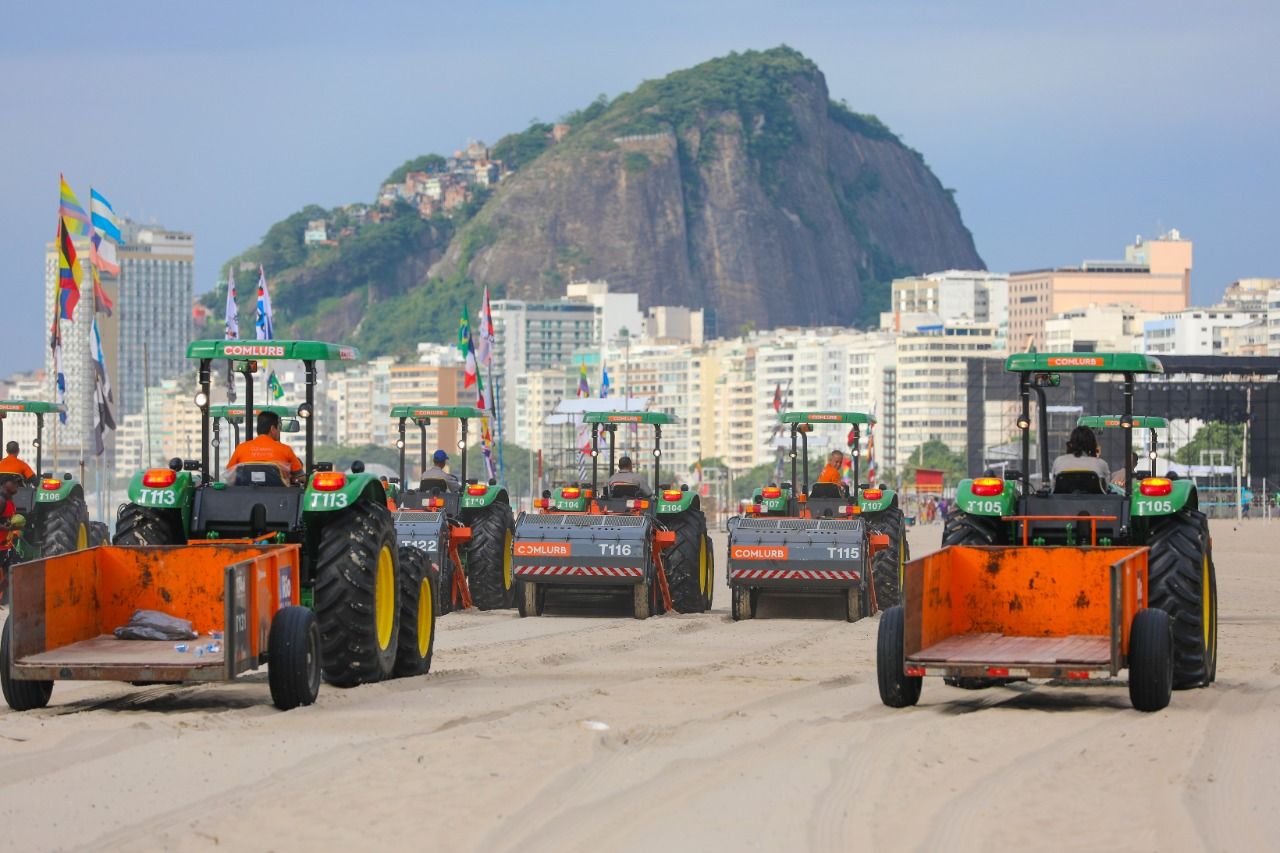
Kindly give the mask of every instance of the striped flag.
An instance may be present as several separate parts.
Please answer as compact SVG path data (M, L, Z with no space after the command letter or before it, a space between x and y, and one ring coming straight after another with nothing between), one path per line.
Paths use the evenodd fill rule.
M493 479L497 476L492 451L493 438L490 431L489 418L483 416L481 423L482 452L486 467L487 479ZM482 381L477 375L477 396L476 407L483 411L488 411Z
M112 316L114 305L107 295L101 283L98 268L91 264L91 274L93 286L94 302L94 313L105 313L108 317Z
M491 310L489 293L487 285L484 290L483 301L480 314L478 341L476 345L476 356L478 363L487 366L491 364L496 343L496 339Z
M66 218L61 218L58 237L59 255L59 315L61 319L72 320L74 309L79 299L82 274Z
M602 369L602 378L600 396L602 399L608 397L610 389L610 383L609 376L607 372L607 366Z
M95 450L93 455L101 455L105 449L104 434L106 429L116 430L116 424L110 410L110 404L114 400L106 368L96 316L92 322L90 344L95 371L94 392L93 427Z
M121 232L112 207L108 201L99 193L91 188L90 193L90 222L92 227L117 243L123 242Z
M108 240L103 240L101 235L95 231L92 232L90 240L91 244L90 253L91 264L94 268L113 275L119 275L120 269L115 244Z
M74 236L86 236L89 232L90 219L74 194L66 182L64 177L60 173L60 202L59 213L61 218L66 221L64 227Z
M591 393L588 382L585 360L580 363L580 372L577 393L578 398L589 398Z
M465 360L464 377L464 388L468 388L478 383L478 375L474 342L470 330L469 313L467 308L464 304L460 321L458 337L458 348Z
M255 323L257 340L274 340L273 323L273 312L265 278L265 272L260 265L260 277L257 295L257 314Z

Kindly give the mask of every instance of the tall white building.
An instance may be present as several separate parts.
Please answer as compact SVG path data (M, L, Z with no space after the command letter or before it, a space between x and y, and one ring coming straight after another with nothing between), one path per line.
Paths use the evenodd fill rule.
M1114 304L1101 306L1092 303L1086 307L1078 308L1062 312L1045 322L1045 352L1073 352L1085 349L1100 352L1133 352L1141 349L1144 325L1148 321L1160 319L1162 315L1157 312L1142 311L1131 304Z
M1009 310L1009 283L1007 274L982 271L949 270L941 272L895 280L892 285L892 311L882 315L881 326L885 329L912 331L919 327L953 323L987 323L996 327L997 348L1003 349L1007 333Z
M1230 327L1243 326L1258 322L1267 323L1267 312L1235 311L1218 308L1192 308L1181 311L1165 313L1161 319L1147 321L1144 325L1144 352L1153 355L1228 355L1224 345L1224 330Z

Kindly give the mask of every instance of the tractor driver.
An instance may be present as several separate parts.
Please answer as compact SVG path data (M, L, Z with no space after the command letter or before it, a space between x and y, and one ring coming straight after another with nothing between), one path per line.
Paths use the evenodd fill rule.
M432 466L423 470L422 481L435 479L445 481L448 492L460 492L461 484L457 477L443 468L447 463L449 458L447 453L442 449L437 449L432 456Z
M618 485L632 485L638 488L643 498L652 497L653 491L646 479L633 471L633 460L628 456L624 455L618 458L618 469L609 480L610 487Z
M1051 473L1055 479L1061 473L1068 471L1087 471L1097 474L1104 483L1110 480L1110 470L1108 464L1100 458L1100 450L1095 433L1089 426L1077 426L1072 431L1067 442L1066 453L1056 458L1052 464Z
M20 448L19 442L9 441L6 445L6 455L0 461L0 473L18 474L25 481L31 480L35 476L35 472L18 455Z
M827 462L820 475L817 482L837 484L841 483L841 470L844 460L844 456L843 452L837 449L832 451Z
M240 443L228 461L226 467L228 471L240 464L257 464L274 463L280 467L286 480L295 486L305 481L305 472L302 464L292 449L280 441L281 430L280 417L275 413L268 411L260 411L257 417L257 437Z

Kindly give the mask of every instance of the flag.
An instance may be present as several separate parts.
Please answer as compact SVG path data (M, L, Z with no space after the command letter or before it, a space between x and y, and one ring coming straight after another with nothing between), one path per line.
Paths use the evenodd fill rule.
M224 335L225 340L239 340L238 311L233 271L229 271L228 285L225 310Z
M117 243L123 242L121 233L111 205L101 194L91 188L90 193L90 223L93 228L109 237Z
M65 377L62 370L62 347L59 323L59 318L55 316L52 329L51 347L53 352L55 385L55 402L61 404L65 403L65 394L66 388ZM59 415L60 422L66 423L66 413L62 411Z
M91 275L93 284L94 304L94 313L105 313L108 317L112 315L114 305L107 295L101 283L98 269L96 265L91 265Z
M493 441L488 417L481 417L481 426L482 454L485 462L488 480L497 477L492 452ZM482 381L477 375L477 396L476 407L483 411L488 411L483 389Z
M776 412L780 412L782 405L782 399L781 386L780 383L776 386L773 402L773 407Z
M96 231L92 231L91 236L90 260L93 267L104 272L114 275L119 275L120 269L115 247L112 242L103 240L101 235Z
M493 322L488 287L484 288L483 302L480 313L478 342L476 346L476 356L478 363L487 366L491 364L494 350L496 345L496 337Z
M477 383L478 375L476 360L476 352L470 329L468 309L464 304L460 321L458 336L458 348L465 361L464 376L464 388L468 388Z
M85 211L60 173L60 199L59 214L61 219L66 221L63 226L74 236L86 236L89 231L90 220Z
M877 481L876 470L876 464L874 452L874 425L869 422L867 430L867 482L873 484Z
M585 363L585 359L580 365L580 371L578 388L577 393L578 398L585 398L590 397L590 392Z
M95 449L94 454L101 455L105 449L104 434L106 429L116 430L116 424L110 410L110 403L114 401L106 368L96 316L91 328L90 347L95 369L94 394L93 427Z
M257 314L255 323L257 340L274 340L273 323L273 312L265 278L265 272L260 265L260 277L257 295Z
M282 385L274 370L269 372L268 383L268 388L273 399L278 400L284 396Z
M846 443L849 448L853 449L857 440L856 426L851 426L846 438Z
M59 252L59 315L61 319L72 320L74 310L79 298L82 273L66 219L60 219L58 238Z
M600 395L602 399L608 397L610 389L610 383L609 376L607 372L607 367L602 368L602 377Z

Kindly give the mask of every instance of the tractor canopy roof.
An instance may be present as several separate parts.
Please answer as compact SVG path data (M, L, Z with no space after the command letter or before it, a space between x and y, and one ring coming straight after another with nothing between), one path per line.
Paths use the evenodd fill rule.
M783 423L838 423L861 424L876 424L875 417L864 413L854 412L819 411L793 411L781 413L778 420Z
M1116 428L1122 425L1122 416L1117 415L1113 416L1087 416L1079 418L1078 426L1087 426L1095 429ZM1133 429L1155 429L1168 427L1168 421L1165 417L1151 416L1141 416L1135 415L1130 418Z
M1005 372L1072 372L1164 374L1163 365L1158 358L1136 353L1047 353L1028 352L1010 354L1005 361Z
M414 419L422 417L445 419L467 420L488 417L487 413L483 410L469 406L443 406L427 404L409 406L394 406L390 413L390 418L409 418Z
M288 359L310 361L353 361L359 359L359 352L355 347L312 341L273 340L269 341L207 340L196 340L188 346L187 357L193 359Z
M633 412L611 411L586 412L583 417L584 423L597 423L601 424L616 423L640 423L652 425L663 425L679 423L679 417L663 412Z
M239 419L244 417L246 407L231 405L209 406L208 413L211 418L218 418ZM288 406L267 405L267 406L254 406L254 413L271 412L282 418L292 417L296 412Z
M0 414L16 412L35 413L59 413L67 411L65 404L31 400L2 400L0 404Z

